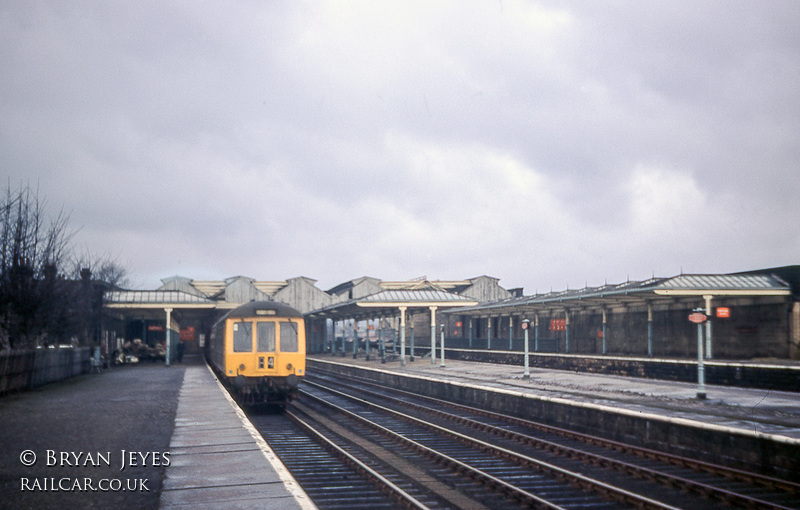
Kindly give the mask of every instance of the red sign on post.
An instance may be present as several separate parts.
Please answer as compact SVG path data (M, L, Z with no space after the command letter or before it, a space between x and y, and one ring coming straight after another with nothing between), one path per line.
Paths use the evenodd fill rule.
M720 307L716 308L716 316L719 318L729 318L730 316L730 309L727 307Z
M551 319L550 326L550 330L553 331L565 331L566 329L566 319Z
M704 313L697 312L690 314L688 317L691 322L699 324L704 322L707 320L707 316Z

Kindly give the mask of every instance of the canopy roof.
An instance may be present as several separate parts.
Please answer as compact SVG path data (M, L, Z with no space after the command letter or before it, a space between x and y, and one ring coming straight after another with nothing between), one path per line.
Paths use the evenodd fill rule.
M119 309L130 308L146 308L150 307L163 309L166 306L172 305L182 308L216 308L216 302L210 299L200 296L181 291L169 290L157 290L153 291L114 291L105 293L106 307Z
M387 290L356 299L349 300L313 311L305 316L312 319L321 318L329 318L335 320L353 319L360 320L398 315L400 309L404 308L410 312L428 310L434 306L438 309L446 308L472 306L477 305L477 301L460 295L436 289L430 289L407 290Z
M767 274L755 274L699 275L683 275L667 278L652 278L648 280L562 291L503 300L472 307L455 309L450 312L466 315L482 315L508 313L532 312L561 307L630 305L682 299L694 299L705 296L787 296L791 294L790 286L775 275Z

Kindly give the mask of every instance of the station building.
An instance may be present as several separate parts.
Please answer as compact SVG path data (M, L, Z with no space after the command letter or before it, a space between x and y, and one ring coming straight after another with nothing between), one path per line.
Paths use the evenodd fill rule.
M675 358L697 358L698 340L702 342L704 357L726 359L800 359L800 265L732 274L691 274L553 292L498 301L449 311L449 326L455 330L457 325L463 325L461 335L449 335L452 347L506 350L523 350L524 326L528 327L529 347L532 351L570 354L640 356Z
M366 276L345 282L327 291L317 288L315 279L299 277L278 281L263 281L243 276L237 276L221 280L194 280L180 275L162 279L162 285L156 290L115 290L104 293L104 307L107 318L103 335L103 350L109 355L134 342L147 346L165 345L168 334L173 348L180 342L184 343L187 352L200 352L214 322L231 309L254 300L272 300L290 305L308 317L313 311L315 320L309 320L307 331L309 347L319 350L335 341L338 325L341 339L345 329L344 322L336 323L333 318L319 320L326 313L318 311L388 292L407 291L416 293L435 288L438 297L450 301L458 296L457 305L474 304L508 298L521 293L521 289L510 291L500 287L496 278L481 276L465 280L429 281L424 277L406 281L386 281ZM385 311L377 314L376 320L385 319L380 329L395 329L394 314ZM369 327L363 322L363 339ZM354 330L351 326L348 331L352 340Z
M307 351L359 355L378 339L388 338L394 352L406 345L429 346L444 337L449 348L522 351L526 328L531 351L573 354L696 358L699 328L706 358L800 360L800 265L729 274L681 275L525 296L521 288L504 289L497 278L482 276L464 280L430 280L424 277L405 281L386 281L366 276L350 280L325 291L316 286L317 281L304 276L280 281L261 281L241 275L218 281L200 281L178 276L163 279L159 289L148 291L115 290L105 294L106 325L104 348L109 353L136 339L147 345L164 344L168 334L173 348L181 340L190 352L200 352L212 324L227 311L251 300L274 300L295 307L307 317ZM687 318L694 313L702 313L705 321L699 326Z

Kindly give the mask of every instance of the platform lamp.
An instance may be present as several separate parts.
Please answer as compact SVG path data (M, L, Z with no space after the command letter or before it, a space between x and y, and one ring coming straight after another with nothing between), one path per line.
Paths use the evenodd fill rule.
M441 362L440 367L445 367L445 325L446 324L442 323L440 324L441 328Z
M697 307L689 317L689 320L697 324L697 342L698 360L697 364L698 372L698 380L697 399L703 400L707 398L705 384L703 342L703 324L707 319L706 310Z
M530 379L529 358L529 329L530 319L523 319L521 325L524 332L524 370L523 379Z

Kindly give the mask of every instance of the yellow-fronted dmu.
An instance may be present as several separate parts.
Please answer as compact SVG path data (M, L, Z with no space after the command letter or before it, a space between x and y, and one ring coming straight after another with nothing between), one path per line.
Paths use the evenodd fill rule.
M213 327L207 347L208 360L221 379L228 384L244 404L284 404L294 397L299 383L305 372L306 341L304 320L301 313L285 304L269 301L260 301L246 304L236 308L221 318Z

